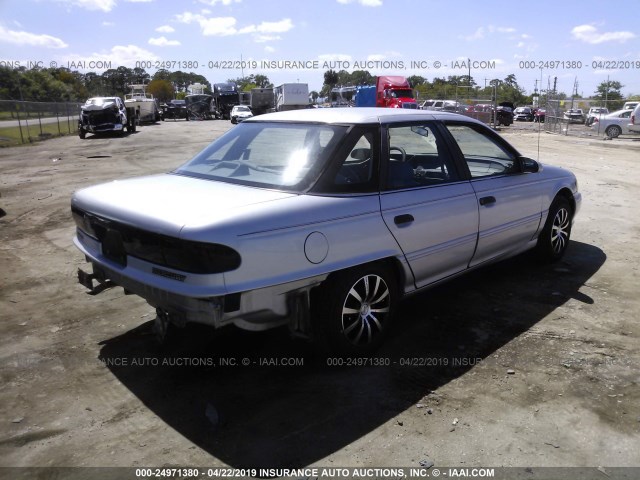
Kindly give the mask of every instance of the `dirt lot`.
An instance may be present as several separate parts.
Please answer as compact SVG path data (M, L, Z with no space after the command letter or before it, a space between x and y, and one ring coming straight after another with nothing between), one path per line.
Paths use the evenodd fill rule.
M290 340L286 330L258 333L190 328L171 351L158 350L149 331L155 313L144 301L115 287L93 297L76 282L76 269L87 264L72 243L74 230L69 209L70 194L79 188L108 180L167 171L183 162L231 126L226 122L168 122L147 127L122 138L58 138L32 146L0 150L0 206L8 212L0 222L0 466L145 466L184 465L249 467L354 466L416 467L427 458L439 466L640 466L640 326L638 220L640 141L536 135L525 125L504 129L505 136L523 152L541 161L568 167L577 174L584 199L567 256L559 265L542 266L528 254L480 271L408 300L402 306L392 337L377 357L390 366L330 367L303 342ZM294 366L260 365L261 359L274 359L281 363L305 363ZM238 365L220 365L225 358ZM406 358L418 366L404 365Z

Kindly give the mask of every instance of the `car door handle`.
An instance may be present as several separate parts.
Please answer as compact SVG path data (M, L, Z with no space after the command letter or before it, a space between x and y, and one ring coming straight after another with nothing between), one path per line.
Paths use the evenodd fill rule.
M412 222L414 221L414 217L410 214L405 214L394 217L394 223L397 225L407 224Z
M496 198L493 196L486 196L488 197L483 197L479 199L480 206L481 205L487 205L491 204L496 203Z

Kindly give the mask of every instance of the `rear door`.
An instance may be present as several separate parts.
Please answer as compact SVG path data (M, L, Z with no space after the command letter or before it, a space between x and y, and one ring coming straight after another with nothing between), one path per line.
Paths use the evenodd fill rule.
M416 288L421 287L466 269L474 253L478 230L478 206L476 196L470 183L455 164L452 154L438 129L430 122L382 126L382 189L380 200L383 219L404 253L414 275Z

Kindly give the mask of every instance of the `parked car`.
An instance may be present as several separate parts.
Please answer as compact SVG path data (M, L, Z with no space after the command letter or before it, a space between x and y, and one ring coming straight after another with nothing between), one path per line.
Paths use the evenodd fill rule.
M136 132L137 119L136 110L132 107L126 107L123 101L120 97L91 97L81 107L78 125L78 132L80 139L85 139L87 133L99 134L109 132L124 133L125 129L129 132Z
M600 118L610 113L607 108L601 107L593 107L589 109L585 123L586 126L590 126L593 122L595 118Z
M514 114L512 108L508 106L498 106L496 110L496 122L497 126L503 125L506 126L513 124L514 118Z
M185 95L185 100L187 112L187 120L210 120L217 117L216 112L216 104L212 95L204 94L191 94L186 96Z
M545 122L546 116L546 109L542 108L537 108L534 114L534 122L543 123Z
M630 123L627 125L630 133L640 133L640 102L634 109L631 114Z
M430 100L426 100L419 105L420 109L427 110L441 110L444 105L444 100L440 100L428 99Z
M464 113L467 116L480 121L486 124L489 124L493 122L494 107L490 104L477 104L468 107Z
M233 325L253 331L287 325L295 334L324 343L333 351L352 354L367 353L379 346L393 321L393 313L401 298L485 265L534 248L545 261L559 260L568 248L573 220L582 202L575 176L567 170L545 165L524 156L488 126L459 114L398 109L357 108L349 109L308 109L261 115L248 119L225 133L188 162L170 173L116 181L76 191L70 203L77 229L74 242L92 265L93 273L78 270L79 282L95 291L94 282L110 281L145 299L157 310L156 330L162 338L172 326L194 321L218 327Z
M612 138L616 138L622 134L627 134L631 133L629 127L632 111L627 109L628 110L619 110L600 118L595 118L591 126L591 129Z
M236 124L245 120L252 117L253 113L249 107L245 105L237 105L232 108L230 116L231 122L232 124Z
M161 114L161 120L171 119L175 120L180 119L187 119L188 115L186 101L184 100L173 99L166 103L162 105Z
M622 109L627 110L625 109L634 110L640 103L640 101L628 101L630 102L625 102Z
M514 121L534 121L534 115L533 110L529 107L517 107L514 112Z
M425 110L446 111L453 111L457 112L460 104L454 100L435 100L434 99L423 101L419 108Z
M564 119L569 121L569 123L585 123L585 117L584 113L582 109L570 109L564 113Z

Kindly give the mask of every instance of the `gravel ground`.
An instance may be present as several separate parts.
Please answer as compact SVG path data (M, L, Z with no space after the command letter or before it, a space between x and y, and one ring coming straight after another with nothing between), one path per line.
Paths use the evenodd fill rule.
M409 299L402 306L390 339L371 364L347 367L327 366L304 342L292 340L285 329L253 334L231 328L217 332L193 325L170 350L158 349L149 330L155 313L144 301L115 287L93 296L76 282L76 269L87 264L72 243L74 229L68 208L71 192L88 185L119 178L167 171L182 163L231 126L228 122L174 122L141 127L137 133L121 137L56 138L33 146L0 149L0 205L7 213L0 225L0 466L145 466L186 465L248 467L377 466L418 467L423 459L445 466L640 466L640 351L637 206L640 192L640 141L630 138L605 141L597 137L562 137L535 133L533 125L515 125L501 131L522 153L575 171L583 194L583 207L574 226L571 246L563 262L550 266L539 265L529 254L484 269ZM260 364L271 358L290 365Z

